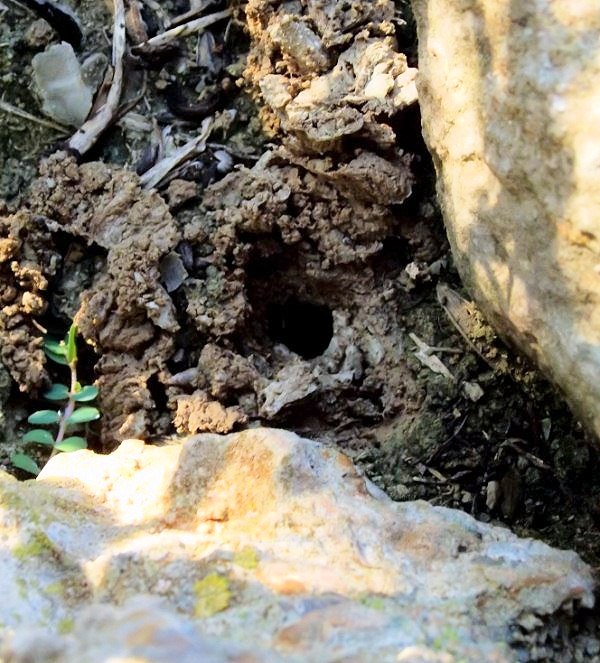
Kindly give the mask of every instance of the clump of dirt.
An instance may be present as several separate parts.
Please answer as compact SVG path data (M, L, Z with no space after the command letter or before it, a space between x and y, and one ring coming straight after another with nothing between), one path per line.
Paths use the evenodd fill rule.
M398 372L383 386L380 378L401 360L403 343L392 307L386 312L386 305L398 292L393 280L381 285L371 262L397 230L392 208L408 198L412 190L411 159L388 138L395 133L387 123L398 109L403 85L398 79L408 71L400 54L392 52L390 39L379 50L375 36L392 30L389 20L391 3L380 3L381 17L364 4L360 26L334 42L348 53L318 85L332 86L332 97L319 103L312 92L315 116L326 112L327 120L301 141L317 140L322 155L305 155L298 145L266 152L252 169L242 168L206 190L201 208L180 212L177 224L158 194L143 192L135 175L97 162L80 165L60 152L44 162L28 200L28 208L54 232L64 232L106 252L104 264L81 294L75 321L100 358L96 366L103 410L103 435L106 445L132 435L145 437L168 432L171 418L179 432L217 429L222 433L249 421L278 421L298 405L323 399L322 414L331 424L343 421L349 397L352 411L369 421L396 413L402 402L397 393L411 383ZM389 137L370 146L341 149L329 130L347 110L350 93L362 118L353 131L345 129L337 138L364 128L371 138L385 134ZM215 387L201 347L212 344L231 365L225 370L234 384ZM302 310L319 325L320 348L315 352L291 341L305 321L301 320ZM158 281L171 270L163 261L181 261L182 278L169 293ZM268 27L269 35L280 20L288 25L291 15L279 11ZM318 24L321 8L315 5L302 25ZM314 75L307 73L296 76L300 87ZM354 74L338 80L351 61ZM184 361L175 362L171 373L166 362L179 355ZM195 328L197 334L175 334L182 328ZM177 208L188 201L172 193ZM322 154L324 142L331 146L331 157ZM264 42L257 37L255 50L264 49ZM237 365L245 367L240 385ZM165 404L172 414L165 418Z
M149 434L158 424L162 415L156 408L148 388L148 382L162 371L173 351L173 335L179 328L172 301L161 283L160 260L176 247L179 237L178 229L164 200L154 191L143 191L136 175L121 168L112 168L100 162L85 163L78 166L74 158L60 152L41 163L40 176L33 184L28 201L29 208L51 231L67 233L105 252L103 264L88 287L79 289L80 304L74 319L87 342L91 344L100 358L95 367L101 394L99 404L106 414L103 420L103 437L108 441Z
M47 306L45 296L50 278L56 274L60 261L60 255L53 249L50 233L41 219L36 218L29 210L23 209L12 215L7 215L7 210L0 209L0 282L2 286L0 293L0 357L3 364L9 371L13 379L24 392L39 388L47 379L40 327L35 324L37 319L45 313Z
M253 42L244 76L260 103L264 122L282 127L288 141L304 152L344 152L343 140L352 138L384 148L394 148L397 143L395 133L388 123L390 118L406 107L416 102L416 69L408 67L406 56L398 51L393 21L395 14L394 2L388 1L368 3L360 2L339 3L325 2L269 2L265 0L251 0L247 7L248 26Z
M391 305L399 285L376 274L373 261L389 239L400 232L392 209L408 198L412 189L411 158L398 146L391 118L414 99L414 72L393 45L393 2L353 3L351 7L253 1L247 8L252 45L244 78L261 105L263 117L276 119L270 126L280 126L285 147L266 152L252 169L242 168L206 191L200 213L180 215L185 240L190 247L196 271L182 287L186 310L198 333L223 351L230 362L246 364L246 380L232 389L214 389L200 364L188 387L200 387L202 403L209 396L229 407L229 416L219 420L289 423L295 416L320 421L326 426L344 425L348 414L372 422L397 412L411 381L399 368L385 384L380 377L398 365L404 343ZM321 31L325 15L332 12L325 31ZM185 430L183 418L178 416L179 430ZM181 367L186 376L193 365Z

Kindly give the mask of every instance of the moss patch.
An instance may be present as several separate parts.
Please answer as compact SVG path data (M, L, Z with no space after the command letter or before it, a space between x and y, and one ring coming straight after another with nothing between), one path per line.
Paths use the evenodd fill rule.
M64 635L69 633L73 631L74 625L74 620L69 617L60 620L57 625L57 630L59 634Z

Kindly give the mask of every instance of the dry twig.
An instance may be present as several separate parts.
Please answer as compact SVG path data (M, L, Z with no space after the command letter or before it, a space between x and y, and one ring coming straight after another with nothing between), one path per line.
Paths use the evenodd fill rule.
M143 187L148 189L156 186L174 169L182 163L205 149L207 140L211 132L214 119L208 116L202 123L199 135L194 138L179 148L171 155L162 159L140 177Z
M215 0L200 0L200 2L194 2L192 0L190 8L188 11L175 17L166 24L167 28L175 27L194 19L202 14L210 4L214 4Z
M409 336L417 347L417 351L412 354L424 365L434 372L442 375L450 380L454 381L455 379L452 374L438 357L432 353L439 349L430 346L423 341L413 333L409 333Z
M3 100L0 100L0 111L17 116L45 127L53 129L59 132L63 135L68 135L69 130L64 126L49 120L35 116Z
M466 300L444 283L437 284L436 292L438 301L446 313L450 321L468 345L485 363L494 368L493 364L489 360L483 353L482 348L477 346L471 339L468 334L468 321L473 318L476 311L476 307L473 303Z
M141 4L136 0L129 2L129 3L125 16L127 32L131 40L135 43L143 42L149 39L141 13Z
M168 30L134 47L133 52L147 54L153 51L159 50L169 45L175 40L201 31L213 24L232 15L232 9L227 9L209 15L204 17L201 17Z

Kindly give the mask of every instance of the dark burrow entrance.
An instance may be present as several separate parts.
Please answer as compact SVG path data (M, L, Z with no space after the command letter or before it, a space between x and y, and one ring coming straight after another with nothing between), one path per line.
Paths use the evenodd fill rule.
M283 343L288 349L306 359L312 359L322 354L328 346L333 336L333 315L329 307L292 297L282 303L272 303L267 306L268 326L268 333L271 340L277 343Z

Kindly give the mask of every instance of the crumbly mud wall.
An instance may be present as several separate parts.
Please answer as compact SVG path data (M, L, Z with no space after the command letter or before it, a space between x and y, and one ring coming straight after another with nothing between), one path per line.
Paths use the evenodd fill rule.
M376 270L373 260L399 231L393 209L410 196L413 184L412 156L401 148L391 121L415 101L415 71L397 50L394 33L395 6L390 2L334 11L316 2L302 17L293 3L251 3L246 10L253 45L243 77L269 126L283 138L284 146L267 151L252 168L242 167L208 189L202 202L172 215L173 207L185 206L185 187L175 180L170 186L171 212L156 193L142 191L133 174L97 162L80 165L62 152L45 161L19 218L6 220L8 242L15 223L34 228L66 233L97 249L101 268L90 277L90 269L68 266L70 298L55 302L64 318L72 315L99 358L96 365L104 413L102 437L107 445L125 437L167 434L173 422L178 432L227 431L252 421L274 421L294 409L312 409L329 424L345 423L339 398L351 398L356 415L373 420L399 412L399 394L411 380L391 368L400 364L404 343L392 308L388 314L385 303L398 298L398 285ZM26 389L41 387L44 376L40 335L31 321L44 309L40 294L56 266L44 265L43 250L30 246L40 273L18 307L16 294L5 309L4 345L17 355L3 358L14 379ZM149 386L164 397L170 416L155 402ZM73 306L73 292L80 294L80 303ZM26 246L11 246L11 256Z

